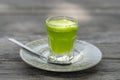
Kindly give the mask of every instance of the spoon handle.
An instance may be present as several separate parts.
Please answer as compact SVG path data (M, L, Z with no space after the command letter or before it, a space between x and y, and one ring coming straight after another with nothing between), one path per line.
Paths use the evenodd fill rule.
M8 40L9 40L14 43L15 43L26 50L32 53L45 59L47 59L47 58L39 54L38 54L30 48L18 41L12 38L8 38Z

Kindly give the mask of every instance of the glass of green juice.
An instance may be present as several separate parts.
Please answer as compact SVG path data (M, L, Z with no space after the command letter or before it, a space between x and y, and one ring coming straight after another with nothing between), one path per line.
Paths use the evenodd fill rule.
M74 46L74 45L76 38L78 30L78 20L75 19L75 18L64 16L55 16L53 17L48 17L46 20L46 25L48 37L49 44L50 50L50 55L48 57L49 60L52 61L63 62L67 62L73 59L74 55L74 50L73 52Z

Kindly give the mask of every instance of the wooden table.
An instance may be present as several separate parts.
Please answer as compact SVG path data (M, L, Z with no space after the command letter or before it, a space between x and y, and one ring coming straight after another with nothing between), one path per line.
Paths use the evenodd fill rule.
M120 0L0 0L0 80L120 80ZM24 43L25 43L38 39L46 37L45 19L49 16L54 16L57 15L65 15L75 17L79 19L79 28L78 39L84 40L90 42L98 47L103 53L103 58L101 62L96 66L87 70L69 73L59 73L42 70L32 67L27 64L21 59L19 55L19 51L20 47L8 41L6 37L12 37Z

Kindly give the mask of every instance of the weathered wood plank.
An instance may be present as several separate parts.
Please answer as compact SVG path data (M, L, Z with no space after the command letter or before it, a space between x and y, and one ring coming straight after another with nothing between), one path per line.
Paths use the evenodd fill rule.
M11 15L13 16L9 15L0 15L0 32L4 32L4 34L7 33L22 33L26 34L29 33L27 34L36 33L44 33L46 32L45 23L45 19L48 18L44 15L37 15L33 14L35 15ZM117 33L118 34L120 27L119 28L120 23L120 19L119 17L120 15L115 15L115 14L111 16L110 15L102 16L103 15L99 16L101 15L97 16L96 14L92 15L90 20L82 22L82 18L80 21L79 19L79 34L100 34L98 35L102 34L102 36L104 31L105 34L110 32L112 34L110 35L115 34ZM101 32L103 33L100 33Z
M102 5L107 6L120 6L119 3L120 1L118 0L108 0L110 1L106 0L88 0L90 1L86 0L80 0L82 1L76 0L59 0L61 1L57 0L50 0L52 1L47 0L43 1L45 0L0 0L0 3L3 4L7 4L11 5L22 6L26 7L29 6L34 6L32 7L37 6L46 6L44 5L49 6L50 5L51 6L58 5L56 4L63 3L68 3L75 4L75 3L80 5L81 4L85 4L91 6L104 6Z
M45 1L41 0L34 0L36 1L32 0L0 0L0 15L1 13L3 14L7 13L11 14L12 12L12 14L16 13L19 14L23 13L26 14L35 13L39 14L41 13L48 14L52 12L52 14L56 14L60 13L62 14L67 13L76 15L76 13L84 13L85 10L85 12L100 13L118 13L119 15L120 11L120 4L119 6L120 1L118 0L103 0L105 1L101 0L100 1L98 0L80 0L82 1L76 0L68 0L70 1L66 0L60 0L62 1L57 0L53 0L49 1L50 0ZM60 4L62 5L59 5Z
M103 53L103 58L106 59L113 59L111 58L116 59L120 60L118 59L120 59L120 53L119 55L120 51L120 48L119 50L120 46L120 41L116 42L117 43L111 41L112 37L111 39L109 37L108 41L110 39L110 40L108 43L106 39L105 41L103 36L103 41L101 40L102 41L98 41L94 38L95 39L90 39L86 37L86 40L85 38L83 39L94 44L100 48L100 49ZM3 39L0 39L0 45L1 43L0 48L0 60L11 60L15 61L13 60L18 60L18 61L20 60L19 51L20 48L16 45L10 42L5 38L1 38ZM25 36L24 34L24 37L19 36L13 37L20 41L24 43L26 43L30 41L37 40L35 39L40 39L42 37L46 37L44 36L39 37L41 36L37 36L31 37L31 35L28 36L28 35Z
M4 61L0 62L2 65L0 65L0 78L6 79L7 80L9 78L11 80L16 80L14 79L21 80L27 80L29 78L31 80L38 79L42 80L46 80L50 78L52 80L52 79L55 80L57 79L62 80L74 80L72 79L81 80L119 80L120 78L119 73L120 75L120 63L119 65L120 60L105 60L103 59L101 63L95 67L92 68L87 70L78 72L70 73L57 73L53 72L53 73L46 71L37 69L28 65L22 61Z

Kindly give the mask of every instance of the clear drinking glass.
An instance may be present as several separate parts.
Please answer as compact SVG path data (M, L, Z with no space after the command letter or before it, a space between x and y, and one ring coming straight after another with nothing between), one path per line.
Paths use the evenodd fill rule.
M50 50L50 54L48 58L51 61L66 62L67 62L73 59L74 55L73 49L77 34L78 28L78 20L75 19L75 18L63 16L53 16L55 17L50 17L46 19L46 25L48 37L49 44Z

